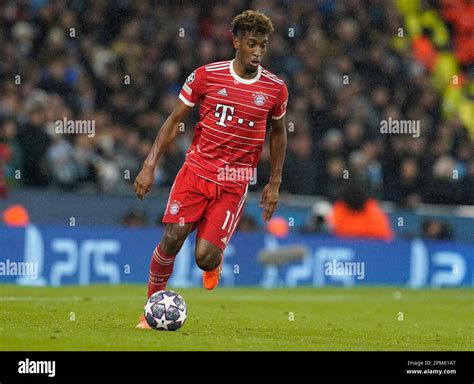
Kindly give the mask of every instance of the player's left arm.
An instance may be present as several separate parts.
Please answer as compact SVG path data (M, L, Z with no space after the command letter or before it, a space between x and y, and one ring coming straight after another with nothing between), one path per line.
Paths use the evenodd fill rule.
M268 183L263 190L260 205L263 209L263 218L265 222L269 222L277 207L279 199L279 189L282 179L282 173L287 143L287 136L285 126L285 116L278 119L272 119L271 122L272 129L270 135L270 149L271 163L270 178Z

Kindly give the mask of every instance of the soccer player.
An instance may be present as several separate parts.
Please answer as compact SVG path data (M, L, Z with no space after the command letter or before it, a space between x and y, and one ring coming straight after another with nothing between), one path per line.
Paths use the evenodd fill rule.
M223 251L229 242L242 215L247 195L248 185L253 178L265 138L267 119L271 121L270 147L271 159L271 171L268 183L264 188L260 202L265 222L269 221L277 206L286 146L285 118L288 95L287 87L282 80L260 66L266 52L269 38L274 29L270 19L258 11L246 10L232 21L233 44L237 54L233 60L212 63L198 68L188 76L180 92L176 106L159 131L153 146L134 184L135 193L142 200L153 184L156 164L178 133L180 123L184 121L190 110L199 103L199 121L196 125L193 140L186 154L185 162L177 175L171 190L163 220L166 225L164 235L153 253L149 273L148 298L156 291L164 290L172 271L175 258L188 235L197 227L195 254L196 263L203 271L203 284L206 289L214 289L218 284L222 270ZM142 315L136 328L146 329L150 327Z

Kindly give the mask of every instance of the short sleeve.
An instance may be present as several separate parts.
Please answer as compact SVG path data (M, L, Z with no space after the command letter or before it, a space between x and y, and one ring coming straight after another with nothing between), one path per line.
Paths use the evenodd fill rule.
M288 91L287 86L283 83L282 83L280 91L277 97L276 104L273 108L271 112L271 115L272 119L277 120L281 119L286 113L286 111L288 100Z
M179 95L179 99L185 104L190 107L194 107L195 104L199 102L203 94L203 90L205 83L205 79L206 73L204 67L200 67L194 71L187 77Z

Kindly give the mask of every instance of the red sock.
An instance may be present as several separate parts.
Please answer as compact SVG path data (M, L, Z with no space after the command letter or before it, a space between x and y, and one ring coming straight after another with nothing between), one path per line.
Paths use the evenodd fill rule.
M173 270L173 266L176 255L167 255L161 248L159 244L155 249L151 261L150 266L148 288L148 298L154 293L161 290L165 290L168 281L171 275Z

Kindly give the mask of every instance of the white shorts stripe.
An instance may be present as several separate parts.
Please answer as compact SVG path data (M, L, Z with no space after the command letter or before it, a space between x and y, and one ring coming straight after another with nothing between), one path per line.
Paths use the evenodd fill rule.
M229 243L232 236L236 228L236 227L240 220L241 214L242 216L243 211L242 209L245 204L245 203L247 196L248 189L248 185L247 185L243 196L240 203L239 202L239 207L236 215L236 219L232 230L229 236L227 243Z

